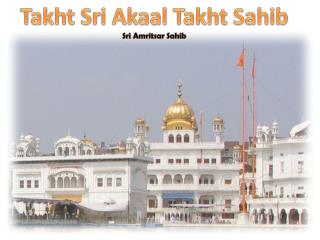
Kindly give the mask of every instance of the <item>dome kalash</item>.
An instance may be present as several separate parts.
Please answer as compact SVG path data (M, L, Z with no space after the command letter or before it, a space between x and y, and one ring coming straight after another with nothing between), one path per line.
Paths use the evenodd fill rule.
M178 85L178 97L176 101L171 105L167 108L165 115L163 118L163 124L162 129L165 130L197 130L197 125L195 116L194 112L190 106L182 99L182 85L181 81Z

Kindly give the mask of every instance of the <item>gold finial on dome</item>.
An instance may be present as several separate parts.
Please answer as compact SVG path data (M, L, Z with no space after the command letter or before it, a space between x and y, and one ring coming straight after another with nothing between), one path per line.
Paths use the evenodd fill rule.
M182 90L183 84L182 80L179 80L177 85L178 87L178 97L181 98L182 94Z
M91 146L96 145L93 140L87 137L85 133L84 136L84 137L81 141L82 143L88 145L93 145Z

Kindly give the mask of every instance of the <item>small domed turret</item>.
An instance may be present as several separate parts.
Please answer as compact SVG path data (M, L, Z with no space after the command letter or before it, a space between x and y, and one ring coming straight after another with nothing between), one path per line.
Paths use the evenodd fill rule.
M215 138L215 142L219 142L218 143L222 141L224 130L224 122L222 118L218 115L218 116L214 118L213 123L213 131Z
M135 134L137 138L142 138L140 139L146 138L148 137L149 127L146 123L146 121L142 118L140 117L136 119L135 124Z
M279 125L275 120L272 124L272 137L274 141L277 137L279 133Z

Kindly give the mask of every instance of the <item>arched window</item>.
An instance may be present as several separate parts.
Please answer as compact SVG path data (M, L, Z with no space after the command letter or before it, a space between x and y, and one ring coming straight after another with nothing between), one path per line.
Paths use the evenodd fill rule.
M64 188L70 188L70 178L66 176L64 179Z
M23 149L19 149L18 152L18 157L23 157L24 155L24 150Z
M64 154L64 156L69 156L69 147L65 147Z
M91 153L92 153L90 149L88 150L87 151L87 155L91 155Z
M59 177L57 180L57 187L59 188L63 188L63 181L62 177Z
M168 142L171 143L175 142L174 141L174 137L171 133L168 138Z
M151 175L150 177L149 175L149 184L158 184L158 180L156 176L155 175Z
M163 178L163 184L172 184L172 179L171 175L165 175Z
M182 138L180 134L179 133L176 137L176 141L177 143L181 143L182 142Z
M189 139L190 141L189 137L189 136L190 135L186 134L184 136L184 141L185 143L189 143Z
M71 154L71 155L75 156L73 155L76 155L76 148L74 147L72 147Z
M199 179L199 184L214 184L214 176L212 175L208 175L204 174L206 175L201 175Z
M184 184L193 184L193 176L189 174L190 175L186 175L184 179Z
M72 177L71 180L71 188L76 188L77 186L77 181L76 177Z
M179 174L178 174L174 176L174 184L182 184L183 183L183 179L181 175Z
M58 150L58 156L62 156L62 147L59 147Z

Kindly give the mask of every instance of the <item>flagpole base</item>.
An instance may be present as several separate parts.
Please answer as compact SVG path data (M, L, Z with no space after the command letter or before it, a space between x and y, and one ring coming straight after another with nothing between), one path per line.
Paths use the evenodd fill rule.
M249 214L247 213L239 213L238 216L237 220L237 224L241 225L245 225L249 224Z

